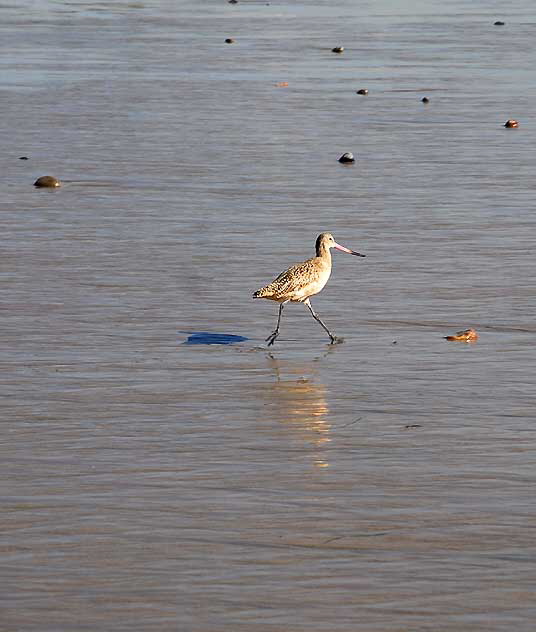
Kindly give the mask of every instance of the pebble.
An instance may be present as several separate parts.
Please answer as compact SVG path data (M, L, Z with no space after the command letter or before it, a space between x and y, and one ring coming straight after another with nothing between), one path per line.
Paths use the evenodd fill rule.
M497 26L501 26L505 24L503 21L497 21L493 24Z
M338 159L340 163L346 164L355 163L355 159L352 152L346 152Z
M40 176L34 183L34 187L47 188L56 188L61 186L61 182L56 178L52 176Z

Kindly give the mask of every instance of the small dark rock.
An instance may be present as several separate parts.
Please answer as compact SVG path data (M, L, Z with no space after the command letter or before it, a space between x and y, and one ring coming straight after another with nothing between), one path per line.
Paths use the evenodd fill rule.
M363 95L368 95L369 92L368 89L359 89L361 90L357 90L356 94Z
M19 157L19 160L28 160L28 157L26 156L23 156Z
M230 44L235 43L235 39L233 38L226 38L225 40L225 44L226 43Z
M424 97L421 99L422 103L429 103L430 101L431 100L427 97Z
M493 23L495 24L493 25L500 26L504 25L506 24L502 21L497 21Z
M237 4L238 2L238 0L229 0L227 1L231 4Z
M352 152L346 152L338 159L340 163L346 164L350 164L355 162L355 159Z
M332 52L340 54L341 53L344 51L344 47L342 46L337 46L332 49Z
M34 184L35 187L44 188L56 188L61 186L61 182L56 178L52 176L42 176L35 181Z

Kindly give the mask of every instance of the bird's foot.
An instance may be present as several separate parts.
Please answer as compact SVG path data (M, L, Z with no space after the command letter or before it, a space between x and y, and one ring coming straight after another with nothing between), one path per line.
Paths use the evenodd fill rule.
M279 333L278 331L274 331L271 335L267 337L265 341L268 343L268 346L272 346L274 343Z
M344 342L344 338L338 337L331 335L330 337L331 341L330 345L340 344Z

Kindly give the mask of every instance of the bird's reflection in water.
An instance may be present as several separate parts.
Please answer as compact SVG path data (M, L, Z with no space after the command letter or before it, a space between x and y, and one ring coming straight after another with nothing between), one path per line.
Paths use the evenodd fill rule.
M277 359L272 354L268 354L267 358L276 378L271 389L271 411L278 420L286 425L292 436L293 440L298 440L303 444L313 446L312 457L314 466L321 468L328 467L327 446L331 440L330 436L331 426L328 420L329 410L326 399L326 387L317 380L317 368L309 361L302 364L284 362ZM288 378L289 372L292 377Z

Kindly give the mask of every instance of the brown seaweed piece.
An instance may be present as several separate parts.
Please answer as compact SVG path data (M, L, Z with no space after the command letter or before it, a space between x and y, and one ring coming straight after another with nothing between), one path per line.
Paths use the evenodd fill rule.
M462 330L457 332L453 335L446 336L445 339L451 341L456 341L473 342L477 340L479 336L475 329L469 328L471 329Z

